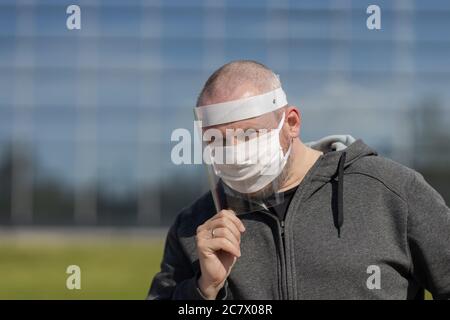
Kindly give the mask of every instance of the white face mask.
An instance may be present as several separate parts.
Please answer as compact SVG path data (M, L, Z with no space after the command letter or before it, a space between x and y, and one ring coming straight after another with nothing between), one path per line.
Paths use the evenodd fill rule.
M284 112L282 118L277 128L250 140L230 146L210 146L216 156L219 153L223 155L223 159L235 159L234 163L229 163L222 161L215 161L214 156L210 154L215 174L219 177L231 188L241 193L251 193L256 192L262 189L278 177L285 166L291 150L291 145L285 155L280 144L279 134L284 123L285 116Z

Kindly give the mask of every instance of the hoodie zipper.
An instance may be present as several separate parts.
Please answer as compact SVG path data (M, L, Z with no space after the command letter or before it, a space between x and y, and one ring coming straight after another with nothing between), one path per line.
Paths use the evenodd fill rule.
M285 219L281 220L275 217L270 212L262 210L264 211L260 212L268 216L272 219L276 221L278 227L278 231L279 235L278 240L279 244L277 248L279 255L280 268L279 281L281 286L279 294L281 300L285 300L289 299L288 279L288 271L286 255L285 242Z
M279 239L280 243L278 247L280 258L281 270L280 275L281 291L280 296L282 300L297 299L296 286L295 282L296 280L294 276L295 272L289 264L291 259L288 259L287 251L288 247L287 243L289 239L286 239L286 223L287 219L293 220L291 219L293 209L292 202L288 207L283 220L281 220L275 217L269 211L261 211L275 220L276 220L279 232ZM295 191L298 198L296 201L300 203L301 200L305 191L305 185L310 182L310 178L315 169L318 168L324 157L320 157L297 187L302 189ZM298 204L295 209L299 212L301 206ZM293 280L293 284L290 287L289 279ZM294 201L295 195L294 197L291 202Z
M280 221L280 229L281 247L282 253L281 251L282 266L283 266L284 280L283 278L283 274L281 275L282 281L283 279L284 281L284 286L281 287L283 288L284 287L286 292L283 291L285 290L282 290L283 300L287 300L289 298L288 281L288 272L286 255L285 234L285 221L284 219Z

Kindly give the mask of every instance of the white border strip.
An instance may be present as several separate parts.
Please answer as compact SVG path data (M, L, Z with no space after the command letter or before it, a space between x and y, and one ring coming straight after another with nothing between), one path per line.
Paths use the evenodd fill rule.
M196 107L194 110L195 117L197 121L202 121L202 127L206 127L226 123L242 120L259 116L266 113L271 112L287 105L286 95L281 87L272 91L259 95L247 98L220 103Z

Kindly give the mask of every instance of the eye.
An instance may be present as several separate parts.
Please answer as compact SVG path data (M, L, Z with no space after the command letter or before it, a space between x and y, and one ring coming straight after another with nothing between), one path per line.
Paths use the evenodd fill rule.
M206 144L209 145L215 142L216 138L217 137L212 136L209 140L205 140Z
M257 137L258 135L258 130L260 129L248 129L245 133L245 141L248 141Z
M217 138L212 141L208 143L210 144L214 144L214 146L225 146L227 145L227 141L226 138Z

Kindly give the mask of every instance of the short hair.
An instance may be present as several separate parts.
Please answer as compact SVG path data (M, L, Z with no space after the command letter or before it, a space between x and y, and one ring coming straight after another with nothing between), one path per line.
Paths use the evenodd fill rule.
M244 85L248 86L256 91L257 94L261 94L281 87L281 83L279 77L268 67L258 62L251 60L236 60L224 65L215 71L206 81L197 99L197 107L200 106L205 105L205 100L215 99L214 98L222 100L217 102L228 101L236 89Z

